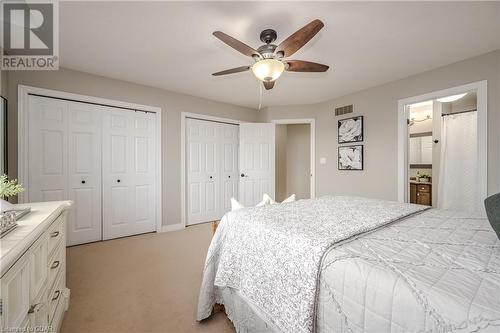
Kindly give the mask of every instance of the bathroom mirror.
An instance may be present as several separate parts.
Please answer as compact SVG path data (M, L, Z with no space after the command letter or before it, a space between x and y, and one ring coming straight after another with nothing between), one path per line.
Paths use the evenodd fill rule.
M427 133L424 135L420 135L418 134L410 136L409 145L409 157L410 167L422 168L423 167L432 167L432 135L428 135Z
M7 100L3 97L0 96L0 175L7 174Z

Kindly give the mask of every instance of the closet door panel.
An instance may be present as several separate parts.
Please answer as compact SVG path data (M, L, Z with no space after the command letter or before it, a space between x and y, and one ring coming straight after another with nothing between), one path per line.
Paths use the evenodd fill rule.
M69 173L69 199L74 200L74 208L69 212L68 229L68 245L73 245L102 240L101 199L101 140L102 108L97 106L83 103L69 102L69 148L68 157Z
M195 224L215 220L219 218L220 210L220 159L219 130L218 123L193 119L187 119L186 125L187 147L187 192L187 224Z
M133 223L135 233L151 232L155 230L155 222L156 212L155 208L156 178L156 172L154 160L155 152L155 138L156 132L155 121L156 115L152 113L137 112L133 114L134 133L133 140L133 164L131 169L133 173L133 178L135 211Z
M104 113L103 126L103 222L103 238L107 239L154 231L156 218L155 200L156 186L156 166L154 162L155 150L155 137L156 133L155 122L155 114L108 108Z
M220 124L221 132L221 172L221 198L220 211L219 215L222 217L225 213L231 210L231 204L230 199L233 197L238 199L238 186L239 180L238 155L239 135L238 137L239 128L237 125L225 124Z
M133 111L124 111L111 108L106 108L103 113L103 142L102 146L103 152L102 174L103 180L103 196L102 200L103 206L103 239L110 239L127 235L131 220L131 214L133 211L130 206L132 202L132 195L130 189L132 174L130 167L131 163L126 162L132 158L130 146L132 142L130 135L132 128L132 120Z
M28 144L29 162L28 169L30 184L28 191L28 201L34 202L41 201L47 201L64 200L68 198L67 188L68 174L67 142L68 140L68 102L48 98L33 96L29 96L29 123Z

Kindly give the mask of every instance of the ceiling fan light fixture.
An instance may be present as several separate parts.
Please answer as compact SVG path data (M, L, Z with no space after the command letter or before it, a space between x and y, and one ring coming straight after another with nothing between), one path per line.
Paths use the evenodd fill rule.
M279 60L273 59L265 59L257 62L251 67L253 74L260 80L266 82L270 82L274 81L279 78L285 69L285 64Z

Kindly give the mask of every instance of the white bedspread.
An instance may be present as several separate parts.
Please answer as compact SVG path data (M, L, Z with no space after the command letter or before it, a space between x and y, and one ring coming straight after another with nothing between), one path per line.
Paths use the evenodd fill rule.
M214 286L234 288L266 316L265 320L283 332L314 332L316 314L315 307L321 263L325 251L334 244L354 236L377 228L425 209L423 206L351 197L324 197L316 200L303 200L293 203L245 209L227 214L223 219L209 249L206 262L200 296L198 312L198 320L209 317L213 303L223 301L217 298Z
M317 333L336 332L500 332L500 242L486 219L462 213L432 209L335 246L328 251L322 264L317 311Z

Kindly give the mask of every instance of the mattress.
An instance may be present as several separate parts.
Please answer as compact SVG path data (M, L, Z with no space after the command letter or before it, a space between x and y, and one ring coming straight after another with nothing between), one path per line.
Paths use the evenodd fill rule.
M327 251L321 266L316 301L315 332L500 332L500 242L486 219L468 214L432 209L336 244ZM231 288L214 287L214 301L224 304L229 318L234 322L237 332L279 332L270 319L237 291Z

